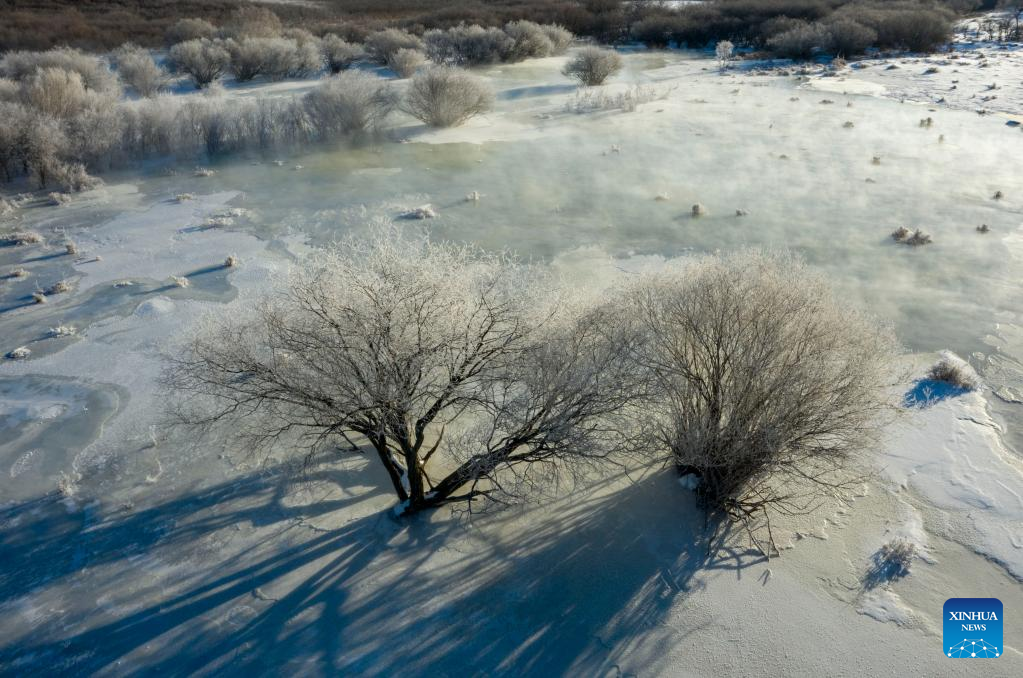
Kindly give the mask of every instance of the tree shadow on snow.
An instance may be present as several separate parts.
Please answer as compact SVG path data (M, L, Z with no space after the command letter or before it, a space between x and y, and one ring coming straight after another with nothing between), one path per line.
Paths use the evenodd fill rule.
M908 408L917 407L925 408L947 399L957 397L968 393L969 389L962 388L946 382L932 379L920 379L914 383L913 387L904 395L903 406Z
M700 575L716 569L736 572L761 559L748 550L727 548L670 472L656 473L611 493L601 488L533 512L529 521L515 511L477 517L470 525L437 514L402 522L379 510L331 529L301 523L315 517L324 523L337 512L385 491L386 479L372 466L373 481L357 480L367 493L297 505L292 500L296 478L257 472L132 513L101 509L70 512L52 496L0 510L1 604L54 587L88 587L77 595L99 596L103 588L137 593L140 604L76 613L78 618L53 620L34 629L25 642L0 648L0 666L31 666L55 672L249 675L272 673L291 675L588 675L621 670L624 659L654 663L684 640L684 633L662 624L675 599L701 586ZM341 484L353 481L322 463L309 471L306 478ZM147 582L146 562L180 566L160 583ZM243 526L264 530L235 547L230 535ZM211 539L217 546L200 558L194 550ZM695 619L685 625L690 633L700 622Z

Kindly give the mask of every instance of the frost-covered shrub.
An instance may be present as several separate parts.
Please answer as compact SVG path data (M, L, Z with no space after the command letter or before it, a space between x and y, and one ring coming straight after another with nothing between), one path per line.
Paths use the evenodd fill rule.
M977 390L981 384L980 378L971 366L964 360L950 351L945 351L941 353L939 361L932 366L928 373L928 379L943 382L963 390L970 391Z
M351 43L334 34L328 34L321 39L320 46L323 58L329 70L333 73L338 73L348 68L362 56L363 48L359 45Z
M354 71L346 71L328 79L321 85L304 96L303 104L313 129L320 138L331 138L374 131L380 127L385 119L397 106L398 96L390 83L370 74Z
M20 99L21 87L17 81L7 78L0 78L0 102L15 102Z
M22 174L31 175L40 187L46 187L52 176L53 170L59 166L68 149L68 140L63 126L57 118L21 104L0 103L0 167L8 180Z
M418 50L402 48L393 53L388 60L388 67L400 77L405 78L411 77L416 71L421 66L426 62L426 57L424 53Z
M665 99L672 90L658 90L652 87L640 85L636 85L624 91L610 94L603 90L588 89L578 90L574 96L566 102L565 108L566 112L581 114L603 111L616 111L633 112L642 104Z
M70 281L64 280L60 280L52 285L46 292L47 295L53 295L70 292L72 288Z
M434 66L418 73L411 79L403 104L404 110L418 119L433 127L448 127L458 125L475 115L489 110L492 105L494 97L491 89L485 81L461 69L442 66Z
M769 39L766 46L777 56L796 60L810 59L817 50L826 48L831 37L830 32L822 25L818 23L802 23Z
M39 233L32 231L15 231L15 232L3 235L0 235L0 244L7 246L22 246L43 243L43 238Z
M917 546L912 542L899 538L882 545L872 557L872 564L865 578L865 582L868 587L879 586L908 575L913 561L917 556Z
M156 63L149 51L133 45L127 44L115 51L114 57L118 73L123 81L128 84L139 96L150 98L154 96L166 85L166 74L163 68Z
M862 54L877 41L877 32L870 28L850 19L839 18L827 24L828 38L825 45L827 51L837 56L849 57Z
M66 192L70 193L88 190L95 187L100 183L98 179L88 174L84 164L77 162L61 162L54 165L51 170L52 182L59 186Z
M364 44L364 48L370 59L379 64L386 65L395 52L402 49L424 50L423 40L405 31L393 28L388 28L372 34L367 37Z
M582 48L568 63L563 70L563 74L576 79L586 86L594 86L603 84L607 78L622 70L622 59L616 51L591 46Z
M506 61L514 62L532 58L546 57L554 53L554 45L541 25L530 21L522 20L507 23L504 28L505 33L512 39L512 45L506 57Z
M304 77L322 68L322 58L318 43L314 40L297 40L293 38L273 37L275 38L246 38L228 43L228 48L231 53L231 69L238 80L246 81L263 74L274 81L292 77Z
M493 64L503 61L514 46L514 40L503 31L497 28L484 28L478 25L461 25L445 30L430 30L423 35L427 56L435 63L462 66L471 66Z
M224 44L230 55L229 70L236 80L240 82L247 82L264 73L266 65L267 47L269 39L257 38L245 38L238 41L228 39Z
M31 355L31 350L25 346L21 346L14 349L7 353L5 357L12 360L21 360L29 358Z
M735 47L732 42L725 40L717 43L715 47L715 55L721 67L724 69L734 56Z
M177 71L188 75L198 89L206 88L223 75L230 63L230 54L222 42L206 39L196 39L177 44L172 47L169 54L170 59Z
M24 80L22 85L23 99L37 111L61 119L67 119L79 113L89 105L92 98L79 73L55 67L41 68Z
M559 55L564 53L571 44L574 39L573 33L561 25L555 24L545 24L540 26L552 44L552 55Z
M87 54L79 50L61 47L42 52L14 51L6 53L0 61L0 75L18 81L26 80L42 69L55 68L76 73L80 76L85 87L93 91L116 95L120 95L120 85L116 75L110 70L106 62L98 56Z
M192 40L203 39L211 39L216 36L217 30L213 24L203 19L197 18L184 18L177 21L169 27L165 33L165 40L167 45L171 45Z

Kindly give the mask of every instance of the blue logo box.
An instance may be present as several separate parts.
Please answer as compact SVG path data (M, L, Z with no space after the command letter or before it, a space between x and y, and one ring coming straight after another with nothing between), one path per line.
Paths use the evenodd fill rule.
M943 608L943 643L945 656L952 658L998 658L1003 652L1003 606L1001 601L995 598L953 598L946 601Z

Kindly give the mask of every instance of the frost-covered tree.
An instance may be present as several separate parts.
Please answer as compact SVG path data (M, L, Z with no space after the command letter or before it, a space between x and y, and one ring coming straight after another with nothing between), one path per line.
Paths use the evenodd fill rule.
M890 407L888 392L894 379L891 362L899 349L892 334L867 316L838 300L824 280L790 257L741 252L727 257L712 257L640 279L613 305L635 326L633 357L647 392L637 408L641 423L637 446L669 455L682 474L692 474L700 480L696 491L707 507L745 525L753 537L756 523L773 511L793 513L810 510L823 495L842 487L856 474L845 473L850 456L876 442ZM766 554L772 545L760 544Z
M240 7L232 12L223 29L224 36L236 39L247 38L268 38L280 36L282 30L282 24L278 16L267 7L250 5Z
M172 63L177 71L187 74L198 89L206 88L223 75L230 63L230 54L222 42L205 39L197 39L176 44L171 49L169 55Z
M607 78L617 73L622 67L622 60L618 53L613 50L590 46L582 48L566 65L563 70L564 74L580 81L584 86L594 86L603 84Z
M313 129L320 138L328 139L349 135L371 132L380 128L384 120L398 105L398 95L387 81L367 73L352 71L346 71L328 79L321 85L304 96L303 103Z
M728 64L734 56L734 52L735 48L732 42L725 40L717 43L715 49L715 55L718 62L722 69L726 68Z
M182 422L203 428L221 425L244 438L248 449L350 450L356 444L370 448L388 476L404 515L452 503L520 496L617 450L618 437L607 424L627 399L633 372L603 328L606 319L583 304L564 301L553 281L537 269L468 247L412 241L387 231L317 255L303 265L275 295L242 316L211 318L166 370L165 382L182 396L177 412Z
M473 116L489 110L493 102L493 92L486 82L464 70L452 67L434 66L419 72L412 79L406 92L403 107L405 111L432 127L449 127L459 125Z
M361 45L351 43L334 34L328 34L322 38L320 45L323 57L328 69L333 73L338 73L347 69L361 57L363 52Z
M123 81L127 84L140 96L148 98L156 95L166 84L166 73L162 67L157 64L149 51L131 44L126 44L114 52L114 59L117 66L117 71Z

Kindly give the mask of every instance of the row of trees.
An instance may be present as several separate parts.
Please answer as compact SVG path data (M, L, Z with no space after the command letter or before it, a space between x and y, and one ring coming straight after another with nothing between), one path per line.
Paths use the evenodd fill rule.
M200 153L211 157L231 151L264 150L371 134L380 130L388 116L399 108L433 126L451 126L489 108L494 96L486 82L460 69L437 66L418 73L402 94L392 82L364 72L350 71L331 77L303 97L261 97L229 100L217 95L186 97L165 96L135 101L120 101L111 93L88 88L79 72L45 67L5 93L0 88L0 177L9 181L21 175L29 175L42 187L57 186L66 191L80 190L90 185L87 171L98 172L123 163L155 156L193 157Z
M344 70L361 58L387 66L403 77L408 77L428 59L439 65L469 66L517 61L563 53L575 36L559 26L517 21L500 28L485 29L474 25L427 31L421 37L400 29L388 28L368 35L363 44L349 42L332 33L320 38L300 29L277 30L272 24L249 29L248 33L233 31L234 37L225 37L209 31L177 31L183 35L198 33L196 37L178 42L170 48L170 62L175 69L188 75L199 89L205 87L230 72L236 80L247 81L259 76L275 79L306 76L326 68L333 72Z
M699 47L725 40L744 46L769 50L782 57L806 58L818 52L847 57L864 53L868 48L931 51L949 40L957 9L967 9L949 4L915 2L911 0L836 2L823 2L819 0L792 0L782 3L765 0L716 0L649 15L631 26L631 36L652 46L666 46L670 43Z
M825 283L793 258L754 252L699 260L635 278L596 295L569 288L544 269L470 247L413 240L387 230L320 253L301 266L273 295L239 315L210 317L166 369L165 382L181 396L175 411L180 422L203 430L222 429L241 436L254 450L371 451L385 470L403 513L410 514L454 502L469 502L471 508L524 496L549 484L633 455L672 459L680 472L698 478L697 492L707 506L751 527L769 510L807 511L821 494L843 486L848 458L874 441L889 404L886 392L897 344L889 331L837 301Z

